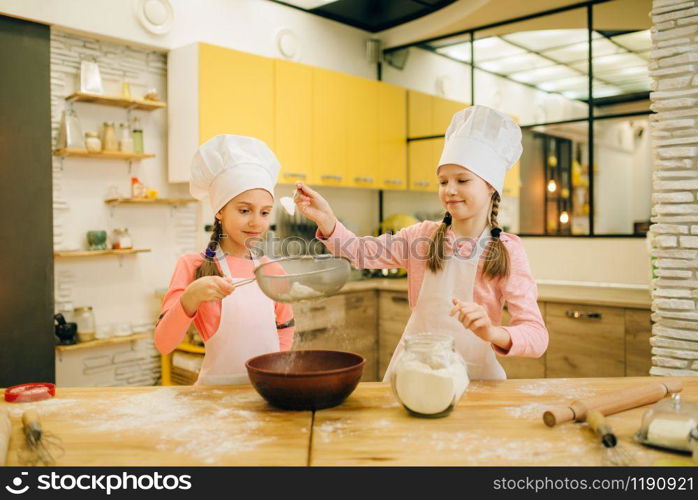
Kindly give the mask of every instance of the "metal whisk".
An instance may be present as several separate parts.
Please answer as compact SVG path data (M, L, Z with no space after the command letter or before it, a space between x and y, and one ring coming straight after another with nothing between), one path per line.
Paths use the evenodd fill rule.
M586 419L590 429L595 432L600 439L600 442L603 448L602 457L602 465L607 466L628 466L633 464L634 458L628 450L618 443L617 438L608 424L604 416L597 410L592 410L588 412Z
M33 466L38 464L49 465L55 464L55 459L61 456L64 452L60 438L42 429L38 414L35 410L29 410L24 412L22 416L23 430L25 437L25 446L17 452L20 463Z

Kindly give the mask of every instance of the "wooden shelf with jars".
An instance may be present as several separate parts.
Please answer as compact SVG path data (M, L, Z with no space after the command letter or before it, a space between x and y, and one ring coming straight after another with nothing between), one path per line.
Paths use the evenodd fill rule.
M90 348L136 341L152 337L152 332L150 333L138 333L119 337L119 336L93 340L84 342L80 342L70 345L56 345L55 348L58 352L79 350L86 348Z
M143 199L139 198L110 198L105 200L105 204L113 206L123 204L150 205L183 205L197 202L197 200L192 198L155 198L151 199L147 198Z
M130 99L119 96L114 96L95 94L80 92L75 92L65 98L66 101L77 102L85 102L129 109L134 109L146 111L152 111L165 108L167 106L165 102L142 99Z
M62 251L54 252L54 257L59 258L93 257L98 256L110 256L114 255L118 256L133 255L140 253L146 253L151 252L151 249L111 249L109 250L97 250L89 251L91 250L81 251Z
M154 158L155 154L148 154L128 153L117 151L113 151L91 152L85 149L62 148L54 151L54 156L65 157L95 158L102 159L124 160L135 161L145 159Z

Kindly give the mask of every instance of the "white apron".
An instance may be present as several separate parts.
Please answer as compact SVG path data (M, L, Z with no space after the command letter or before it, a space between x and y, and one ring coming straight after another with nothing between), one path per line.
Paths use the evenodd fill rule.
M436 273L426 270L416 306L412 312L399 343L394 352L383 379L384 382L388 381L398 355L404 351L404 339L410 335L427 332L451 335L454 339L456 351L462 356L468 366L468 375L471 380L486 380L507 379L504 370L497 360L496 355L490 343L481 339L460 323L456 317L450 317L449 313L453 306L450 298L455 297L464 302L472 302L474 285L479 259L489 236L489 228L486 227L479 239L471 258L452 256L444 261L444 268Z
M245 362L255 356L280 350L275 318L274 302L263 293L255 281L233 292L222 300L220 321L218 330L205 344L205 356L196 385L228 385L249 383ZM232 278L225 256L219 250L216 257L225 276ZM258 266L258 261L254 259L254 265Z

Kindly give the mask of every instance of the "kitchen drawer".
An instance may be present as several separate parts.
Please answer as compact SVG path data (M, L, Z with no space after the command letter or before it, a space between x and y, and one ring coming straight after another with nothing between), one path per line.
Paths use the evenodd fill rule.
M546 307L546 322L550 336L550 340L546 363L546 376L551 378L568 377L608 377L625 375L625 314L622 308L603 307L592 305L585 305L557 303L548 303Z
M411 314L406 293L396 292L379 292L379 321L378 350L379 354L378 365L378 375L381 380L387 368L393 353L401 337L410 315Z
M377 331L378 313L377 292L373 291L353 293L345 295L346 327L350 341L347 349L362 355L366 358L363 374L362 381L376 381L378 376L378 335Z
M630 309L625 309L625 324L626 376L648 376L652 365L651 358L651 350L650 341L652 324L650 310Z
M327 329L344 326L345 320L345 295L337 295L323 299L316 299L311 301L301 302L293 306L296 325L296 333L305 331Z
M501 356L497 356L498 360L503 367L506 373L507 379L534 378L544 378L546 370L546 355L544 354L539 358L511 357ZM509 325L511 321L511 316L505 307L502 313L502 318L501 325L505 326ZM542 314L545 318L545 303L538 302L538 305Z

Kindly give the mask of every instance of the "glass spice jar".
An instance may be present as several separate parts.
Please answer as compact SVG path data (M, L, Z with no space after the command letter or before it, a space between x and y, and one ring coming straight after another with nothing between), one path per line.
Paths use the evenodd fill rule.
M129 249L133 248L132 238L127 228L117 228L113 230L112 243L112 249Z
M118 142L116 134L114 122L104 122L103 127L103 151L118 151Z
M85 132L85 141L86 147L89 152L101 152L102 148L102 144L97 132Z
M85 342L95 340L96 336L96 324L92 306L86 306L82 307L76 307L73 312L74 312L73 320L77 323L77 334L79 342Z

